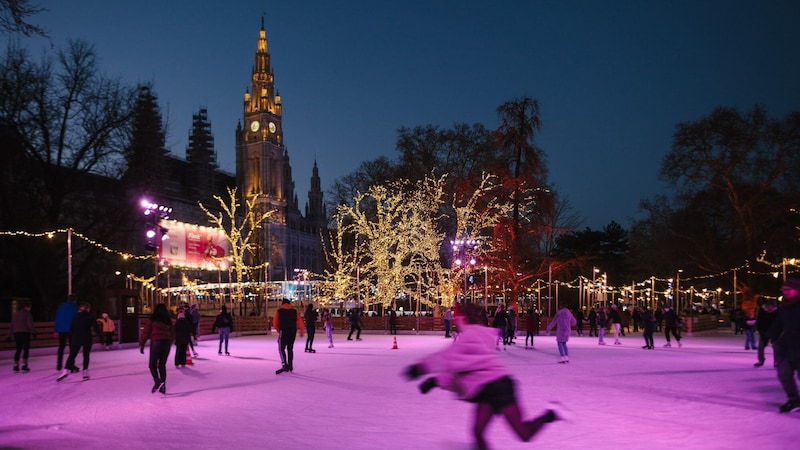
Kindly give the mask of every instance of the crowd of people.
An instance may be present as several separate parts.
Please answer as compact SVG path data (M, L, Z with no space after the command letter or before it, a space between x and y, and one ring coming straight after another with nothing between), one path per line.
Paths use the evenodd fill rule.
M800 397L795 377L800 375L800 280L788 279L783 287L783 300L780 305L774 300L764 301L753 311L734 318L735 333L745 335L744 349L757 351L754 367L762 367L766 361L765 350L771 343L774 349L772 365L776 368L779 381L787 396L787 401L779 407L780 412L800 410ZM614 344L622 345L621 335L641 330L644 341L643 349L654 350L654 334L663 331L666 349L672 346L672 339L681 348L683 318L666 303L653 312L646 307L621 309L616 305L596 305L587 311L572 311L564 304L544 327L547 334L555 330L561 365L569 362L568 342L574 328L576 336L583 336L583 328L588 327L590 337L596 337L599 345L605 345L605 330L613 330ZM82 369L84 380L88 380L91 349L95 336L106 350L112 350L116 325L105 312L99 319L92 314L90 305L72 294L57 308L54 337L58 345L56 355L57 382ZM490 335L493 354L515 343L521 323L525 322L525 348L534 349L534 338L539 335L541 323L540 311L529 309L521 318L514 306L499 305L490 316L484 308L457 304L440 315L444 321L446 338L454 338L453 346L461 350L472 338L467 335ZM142 330L139 349L144 355L145 344L150 340L149 371L153 379L152 392L166 392L167 362L172 346L176 347L174 361L176 368L185 367L190 350L197 357L194 347L199 333L200 315L196 305L178 307L174 321L165 304L157 304ZM306 335L305 352L315 354L314 337L318 321L325 331L329 349L333 347L333 319L331 310L323 308L320 313L309 303L301 314L285 299L273 318L272 326L278 334L278 351L282 362L277 374L293 371L293 346L297 334ZM513 390L504 380L500 385L493 385L487 397L466 398L480 405L476 414L476 440L481 447L483 430L493 414L503 414L522 439L527 440L547 421L522 422L517 411L508 408L515 405ZM13 317L7 339L16 341L13 372L27 372L30 341L36 334L30 302L24 302ZM230 355L228 347L233 320L223 304L214 320L211 333L219 333L218 355ZM347 319L350 329L346 340L361 340L362 310L355 308L348 312ZM458 389L458 380L449 379L447 374L438 374L422 384L423 393L437 386L447 389ZM437 372L436 366L427 359L414 370L412 378L428 372ZM388 310L390 334L397 334L395 311ZM507 399L495 405L490 397L500 392ZM486 353L486 348L465 347L479 354ZM82 351L81 368L75 363ZM440 357L456 350L444 350ZM486 338L476 338L485 346ZM487 384L473 387L483 390Z

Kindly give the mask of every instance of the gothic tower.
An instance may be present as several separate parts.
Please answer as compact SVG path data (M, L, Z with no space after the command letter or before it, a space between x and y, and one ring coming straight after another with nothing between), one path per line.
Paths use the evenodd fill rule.
M269 281L290 280L299 269L320 273L322 264L322 251L319 225L311 225L324 222L318 218L312 222L301 215L295 193L288 151L285 146L282 125L282 108L281 99L275 87L263 17L261 25L249 89L244 94L244 121L239 123L236 130L236 173L238 189L243 202L254 200L258 213L271 212L270 216L262 226L258 244L261 253L251 262L255 265L268 264ZM316 202L321 202L321 190L317 187L319 193L315 193L314 209L317 216L322 211ZM318 179L316 164L313 172Z

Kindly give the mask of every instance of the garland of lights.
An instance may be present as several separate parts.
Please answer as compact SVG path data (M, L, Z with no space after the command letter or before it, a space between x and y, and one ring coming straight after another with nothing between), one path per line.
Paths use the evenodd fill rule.
M71 228L35 233L23 231L0 231L0 236L46 237L51 240L56 234L69 233L102 250L122 257L123 259L148 260L156 258L156 255L137 255L112 249L104 244L98 242ZM765 251L756 260L774 269L781 269L785 270L788 266L800 268L800 258L784 258L781 263L773 263L765 259ZM749 262L742 266L717 273L683 278L687 282L695 280L716 278L732 272L749 268ZM555 283L571 289L580 289L581 282L589 286L592 280L579 275L575 280L569 282L557 281ZM146 286L151 286L157 275L149 277L140 277L133 275L128 275L132 280L139 282ZM631 283L641 286L654 282L673 282L670 278L651 277L637 283ZM605 286L604 292L614 294L629 290L628 286L619 287ZM263 263L256 266L243 266L244 271L253 271L262 269L268 266L268 263ZM779 272L749 272L756 275L771 275L777 278ZM158 275L165 273L170 268L166 267L161 270ZM790 270L787 274L800 273L800 270ZM668 289L655 294L665 294L670 290ZM548 282L540 279L536 282ZM691 291L688 289L682 292Z

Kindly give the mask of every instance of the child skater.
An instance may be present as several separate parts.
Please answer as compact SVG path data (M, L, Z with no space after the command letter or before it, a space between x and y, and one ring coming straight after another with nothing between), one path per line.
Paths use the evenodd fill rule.
M500 360L496 351L497 330L482 325L481 308L473 304L466 304L461 306L461 314L456 316L455 320L459 330L459 339L445 349L430 355L405 370L405 375L410 379L415 379L424 374L435 374L420 385L420 389L423 394L437 386L455 393L463 400L477 404L472 432L478 449L486 449L488 445L483 434L494 414L502 414L520 438L527 442L547 423L565 419L564 407L556 403L542 415L530 421L523 421L515 392L514 381Z

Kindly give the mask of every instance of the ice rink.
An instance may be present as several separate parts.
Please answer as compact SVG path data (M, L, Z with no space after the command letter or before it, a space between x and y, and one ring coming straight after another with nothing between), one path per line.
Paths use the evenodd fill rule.
M174 347L169 362L166 395L152 394L147 352L142 356L136 347L105 351L96 345L92 355L88 382L76 373L58 383L54 349L38 350L30 360L31 373L12 373L12 352L3 352L1 367L0 447L32 449L138 449L143 448L204 449L471 449L470 430L474 405L456 400L453 394L437 389L425 395L400 375L404 367L452 342L439 335L397 335L398 349L393 349L393 337L385 334L362 334L363 341L347 341L344 334L334 334L334 348L328 348L324 333L317 333L314 354L303 352L305 339L296 340L294 373L274 374L280 365L275 334L231 338L229 356L217 356L217 340L201 340L193 366L179 369L173 365ZM772 351L767 350L767 365L755 369L756 351L744 351L744 337L724 330L715 336L685 336L683 348L663 348L664 336L657 332L655 350L643 350L641 333L622 337L623 345L598 346L596 338L572 336L569 342L570 364L560 364L554 336L536 336L534 350L523 349L524 336L499 354L515 377L524 418L540 414L549 400L558 400L573 409L573 421L551 423L529 443L519 442L504 420L495 417L486 434L493 449L587 449L800 449L800 413L778 414L778 406L786 400L772 365Z

